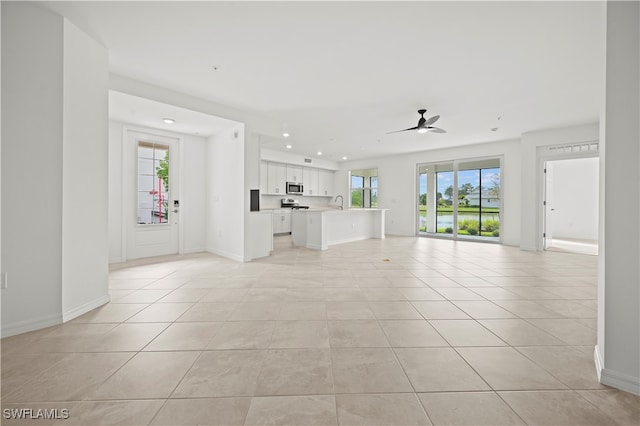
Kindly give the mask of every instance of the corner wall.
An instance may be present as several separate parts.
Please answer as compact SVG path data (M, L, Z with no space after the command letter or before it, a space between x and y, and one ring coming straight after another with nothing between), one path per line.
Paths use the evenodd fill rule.
M615 1L607 3L606 96L604 118L604 172L601 176L604 192L601 197L604 208L604 231L599 258L600 272L598 286L598 329L595 353L596 366L601 383L640 395L640 224L638 220L640 214L640 3Z
M62 303L63 321L69 320L109 301L108 290L108 252L107 215L108 169L107 165L108 151L108 97L108 58L106 49L65 19L64 24L63 131L62 222Z
M107 53L105 49L58 15L28 2L2 2L2 150L2 265L8 276L8 288L2 291L2 335L6 336L53 325L72 318L108 301L107 282L107 236L105 224L107 204L106 147L107 107L106 101Z

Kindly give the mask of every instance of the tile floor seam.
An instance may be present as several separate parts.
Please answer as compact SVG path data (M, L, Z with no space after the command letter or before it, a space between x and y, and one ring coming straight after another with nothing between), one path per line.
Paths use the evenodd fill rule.
M413 391L413 395L417 400L424 413L430 424L434 424L430 417L426 408L422 403L418 397L417 392L413 383L410 379L406 371L404 366L401 362L388 336L379 320L377 319L378 326L382 331L386 339L390 349L393 354L395 361L398 365L403 373L405 378L411 387Z
M511 406L503 397L500 393L494 390L494 394L507 405L518 418L522 421L524 425L529 425L523 417L516 411L514 407Z

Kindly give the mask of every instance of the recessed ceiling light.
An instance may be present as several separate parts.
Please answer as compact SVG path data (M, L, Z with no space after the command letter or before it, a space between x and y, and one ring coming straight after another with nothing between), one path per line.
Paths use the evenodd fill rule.
M293 146L289 144L287 145L286 146L287 149L291 149L292 147Z
M287 138L291 135L287 132L283 132L282 135L284 138Z
M344 156L343 155L342 160L347 160L347 158L348 157Z
M317 154L319 156L323 155L324 154L320 151L318 151Z
M163 118L163 120L162 121L167 124L171 124L175 123L175 120L170 118Z

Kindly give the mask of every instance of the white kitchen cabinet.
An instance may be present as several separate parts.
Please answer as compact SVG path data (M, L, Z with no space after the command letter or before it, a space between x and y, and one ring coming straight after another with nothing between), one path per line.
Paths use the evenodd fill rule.
M268 163L266 162L261 162L260 171L260 193L263 194L267 194L268 192Z
M334 172L326 170L319 169L318 173L319 177L319 186L318 190L320 196L328 196L333 197L333 188Z
M287 233L291 233L291 210L273 210L273 233L276 234Z
M303 168L303 195L308 196L314 196L319 195L318 176L318 169L312 168Z
M278 163L267 163L267 193L270 194L282 195L286 195L286 165Z
M288 165L286 167L286 181L289 182L300 183L304 183L303 180L303 169L304 168L296 166Z

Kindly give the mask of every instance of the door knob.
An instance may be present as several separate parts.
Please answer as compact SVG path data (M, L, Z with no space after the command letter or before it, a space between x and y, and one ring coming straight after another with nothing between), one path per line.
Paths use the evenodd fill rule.
M178 209L174 209L173 212L174 213L178 213Z

